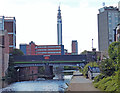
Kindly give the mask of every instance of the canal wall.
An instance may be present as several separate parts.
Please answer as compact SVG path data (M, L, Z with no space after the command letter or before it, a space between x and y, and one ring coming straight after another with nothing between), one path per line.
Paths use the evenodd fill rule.
M18 74L17 73L18 79L18 81L27 81L36 80L37 78L44 78L49 79L53 79L54 75L53 70L53 66L45 65L44 73L42 74L38 71L39 69L40 68L35 66L29 67L23 67L17 68L17 72ZM42 77L42 76L43 76L44 77Z
M19 69L18 72L18 81L26 81L33 80L37 79L38 69L38 67L20 67L22 68L17 68Z

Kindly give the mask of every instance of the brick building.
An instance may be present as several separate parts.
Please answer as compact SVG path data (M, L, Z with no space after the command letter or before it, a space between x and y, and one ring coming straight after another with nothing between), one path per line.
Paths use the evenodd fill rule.
M20 44L20 49L24 54L25 55L64 55L64 45L37 45L32 41L28 44Z
M15 47L16 49L16 21L15 17L8 17L0 16L0 31L2 31L6 30L8 32L9 40L9 44L8 42L9 46L9 52L11 52Z
M77 40L72 40L72 55L78 55L78 44Z
M9 59L9 37L7 31L0 31L0 79L5 76L5 72L7 71Z

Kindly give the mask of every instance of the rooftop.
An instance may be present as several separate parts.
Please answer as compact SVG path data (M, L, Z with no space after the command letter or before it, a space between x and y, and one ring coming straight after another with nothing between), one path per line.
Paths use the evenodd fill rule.
M113 6L108 6L110 7L105 6L105 7L99 9L99 13L101 13L105 11L106 10L111 10L118 11L119 9L118 8Z

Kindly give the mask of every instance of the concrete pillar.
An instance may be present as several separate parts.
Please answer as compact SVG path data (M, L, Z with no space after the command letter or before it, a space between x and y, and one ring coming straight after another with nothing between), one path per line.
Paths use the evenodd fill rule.
M0 47L0 81L2 78L2 60L3 62L2 57L2 47Z
M48 78L52 79L54 75L53 74L53 66L49 66L49 64L46 64L45 67L45 74L46 78Z
M55 79L63 79L64 75L64 73L62 71L64 70L64 66L53 66L53 72L55 75Z

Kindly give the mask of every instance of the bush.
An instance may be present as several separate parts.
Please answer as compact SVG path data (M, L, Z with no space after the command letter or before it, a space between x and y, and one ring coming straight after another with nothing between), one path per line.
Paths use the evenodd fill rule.
M82 72L84 76L86 76L87 78L88 66L94 67L98 67L97 63L95 62L91 62L87 64L86 64Z
M119 71L115 73L114 76L107 77L103 77L105 78L99 80L98 82L94 81L94 87L98 88L105 91L109 91L109 92L113 93L117 91L117 92L120 91L119 81L118 78L118 74L116 74L120 72ZM96 78L103 76L101 75L102 76L98 76L94 79L98 79Z
M102 74L99 75L94 78L94 82L92 83L97 83L98 82L106 76Z
M107 58L108 59L103 60L100 65L100 67L101 73L102 73L106 76L112 76L110 75L114 74L115 70L115 66L113 65L113 61L112 60Z

